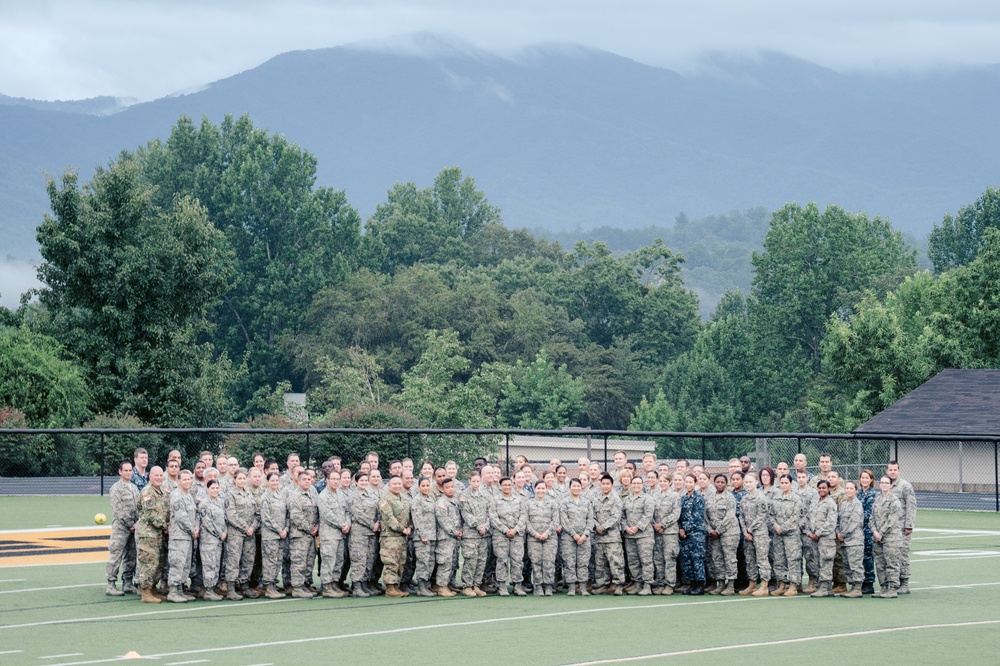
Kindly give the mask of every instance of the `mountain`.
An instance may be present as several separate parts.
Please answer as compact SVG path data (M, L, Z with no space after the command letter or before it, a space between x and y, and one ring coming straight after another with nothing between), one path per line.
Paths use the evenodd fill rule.
M89 179L95 165L157 137L165 137L181 114L218 121L227 113L249 113L256 125L284 135L318 156L318 183L345 189L349 201L367 217L395 181L414 181L426 187L441 168L458 164L503 212L507 226L551 229L668 226L681 211L693 218L759 206L773 209L789 201L831 203L889 217L898 227L918 235L998 181L1000 127L992 117L1000 102L1000 67L977 67L912 74L843 74L775 53L746 58L712 55L697 74L684 76L608 53L575 46L536 46L509 59L423 33L378 46L359 45L281 54L257 67L189 93L134 105L104 97L75 104L0 100L0 231L6 242L0 253L28 259L38 256L33 232L46 210L45 174L57 175L70 166Z

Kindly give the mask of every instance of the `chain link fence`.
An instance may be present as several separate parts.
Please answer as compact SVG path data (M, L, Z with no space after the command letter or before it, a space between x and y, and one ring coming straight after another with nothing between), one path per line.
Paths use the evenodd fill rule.
M454 459L464 475L481 456L508 473L520 455L538 469L559 459L573 475L581 457L610 469L616 450L640 468L642 455L649 451L672 468L683 458L712 472L727 472L729 460L748 455L755 469L786 463L791 469L796 454L805 454L809 471L817 473L820 454L828 454L843 478L856 480L866 468L881 477L889 460L898 460L902 476L914 485L921 508L1000 511L1000 467L998 463L998 435L972 438L902 435L877 438L846 434L720 433L683 433L568 430L556 431L488 430L265 428L231 428L189 429L0 429L0 495L103 495L115 480L118 463L133 460L134 449L145 448L151 465L164 465L170 450L180 451L183 467L190 468L203 451L233 456L249 467L256 452L283 465L289 453L296 451L307 466L317 467L331 456L341 456L344 466L353 470L369 451L377 452L384 470L393 459L412 458L417 471L426 459L437 466Z

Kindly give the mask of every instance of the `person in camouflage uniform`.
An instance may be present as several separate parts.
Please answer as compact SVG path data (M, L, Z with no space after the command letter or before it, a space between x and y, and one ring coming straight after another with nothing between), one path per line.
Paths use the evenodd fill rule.
M837 504L829 494L829 482L821 479L817 484L817 491L819 499L811 508L807 517L806 523L807 537L816 544L819 561L819 587L810 595L814 597L823 597L832 596L833 578L833 568L836 551L836 532L838 516Z
M219 581L219 573L222 554L222 544L227 537L226 511L220 496L221 485L214 479L208 482L206 489L206 496L197 506L200 528L199 547L202 570L203 598L210 601L221 601L224 597L217 592L215 588Z
M162 564L164 557L166 530L170 520L170 506L169 497L161 489L164 476L163 469L155 465L150 471L150 481L140 492L137 502L138 512L137 541L137 563L139 586L143 603L158 603L163 600L153 592L159 582L162 574Z
M378 507L382 531L380 541L380 552L383 565L383 578L386 585L386 596L392 598L407 597L410 593L398 589L406 559L406 538L411 534L413 526L409 501L401 496L403 486L401 477L394 475L389 478L386 493L379 502Z
M492 498L483 489L480 473L473 472L469 478L469 484L459 498L460 509L463 525L463 535L461 547L463 560L462 571L463 596L486 596L486 592L482 589L488 552L488 543L487 538L490 532L489 508Z
M681 496L673 487L673 476L667 471L658 476L660 492L655 501L653 519L654 541L654 581L653 594L672 595L677 585L677 561L680 549L678 534L678 526L681 509Z
M715 580L715 586L708 592L711 594L729 596L735 594L734 584L738 573L737 558L740 532L736 509L736 498L727 490L728 480L725 475L720 473L715 475L713 481L716 491L705 496L706 506L706 528L708 532L710 548L710 569Z
M864 574L863 562L864 542L863 526L864 520L864 511L861 503L857 498L857 485L849 480L845 484L845 498L838 508L837 541L841 550L845 577L849 589L841 595L848 598L861 597Z
M318 510L310 492L311 479L307 472L303 471L298 473L296 490L289 492L287 496L290 530L289 538L290 570L292 586L292 597L310 599L316 597L307 586L312 574L315 563L316 547L315 537L318 533Z
M433 573L436 547L437 531L436 518L434 512L434 499L431 495L432 480L427 477L422 477L418 482L417 488L418 492L411 501L411 518L413 525L413 532L414 554L415 560L413 577L417 582L417 595L423 597L437 596L430 588L430 579Z
M655 578L654 561L654 532L652 525L655 508L655 502L652 496L644 491L644 481L642 475L637 475L631 480L630 494L623 500L621 526L624 538L626 560L633 575L633 584L628 593L646 596L652 595L652 584Z
M349 545L351 562L352 596L366 598L378 593L370 579L374 569L376 546L376 535L380 528L378 512L378 496L369 486L369 474L359 471L355 476L356 487L350 498L349 505L352 527L349 537Z
M871 524L875 541L875 560L880 589L874 596L880 598L896 598L898 594L903 546L903 527L905 516L901 502L892 490L892 481L887 475L880 479L880 495L874 504L871 519Z
M911 536L914 527L917 507L915 494L912 484L899 476L900 471L898 463L894 460L887 463L886 474L892 482L892 492L899 499L903 513L900 540L900 568L898 594L910 594L908 583L910 576L910 556Z
M189 580L192 558L193 544L199 535L199 524L196 505L190 491L194 476L187 470L182 470L179 476L178 487L170 494L170 510L168 556L170 563L169 581L170 591L166 600L175 603L183 603L196 597L184 594L184 584Z
M766 495L757 489L757 475L751 471L744 477L744 488L746 492L740 504L740 528L744 538L744 548L749 586L738 594L745 596L750 595L759 596L768 596L768 582L771 577L771 568L769 560L770 540L768 521L770 502Z
M284 494L280 492L280 476L273 472L268 475L266 482L267 488L262 495L260 505L261 527L261 581L264 587L264 595L272 600L286 596L276 588L277 578L282 565L283 545L288 536L289 530L288 514Z
M544 480L536 482L534 489L534 498L526 502L526 523L527 545L532 566L532 576L535 596L552 596L555 580L555 568L557 552L559 521L559 506L555 499L549 496L549 490Z
M520 497L513 492L514 486L513 481L508 477L502 477L499 482L501 493L490 506L490 522L493 532L493 545L496 558L496 579L500 596L509 596L507 585L508 578L514 585L514 592L519 596L525 596L526 592L521 584L523 579L524 537L526 526L526 509Z
M705 520L705 497L698 491L696 476L692 473L684 476L685 493L682 499L678 533L680 541L680 556L682 572L686 584L690 586L684 593L688 595L700 595L704 593L705 577L705 546L707 534Z
M136 524L138 520L138 501L139 491L135 485L131 483L132 463L126 460L121 462L118 469L119 479L109 490L112 518L108 561L106 567L106 576L107 580L106 595L113 596L135 593L133 581L136 568ZM122 590L116 589L120 569L122 580Z
M595 594L605 594L612 591L617 597L623 594L625 567L621 533L622 507L621 494L615 490L613 477L606 473L600 480L601 495L595 504L595 528L597 547L595 566L595 582L598 586L595 590Z
M771 592L771 596L796 596L801 582L801 548L802 500L799 494L792 491L791 475L783 475L779 480L780 494L773 498L770 505L770 515L776 537L772 541L774 549L774 573L778 583L777 588Z
M436 580L437 584L437 595L444 597L452 597L457 593L448 586L454 574L455 556L463 534L460 507L455 495L456 491L454 480L446 476L441 485L441 495L435 503L435 515L437 526L437 538L435 556L437 568Z
M877 487L877 481L872 471L865 469L860 473L858 498L862 505L864 513L863 533L864 537L864 554L863 558L864 570L864 580L862 586L862 594L873 594L875 577L874 550L874 538L870 523L870 519L874 504L879 495L879 491Z
M226 513L229 537L226 552L227 561L225 570L227 581L227 598L238 601L244 597L259 598L259 594L249 588L248 583L252 569L256 544L255 535L258 528L258 508L256 500L246 487L247 473L242 469L237 469L233 477Z
M574 478L569 480L569 492L559 507L559 522L561 529L560 538L564 564L563 570L564 580L568 587L567 596L574 596L579 588L580 595L589 596L587 586L594 517L593 503L590 498L583 496L581 479Z
M819 499L818 492L815 487L821 479L817 476L810 479L800 471L796 476L797 486L793 487L793 492L799 495L801 502L800 506L801 514L801 532L800 537L802 558L804 562L805 571L809 578L809 582L801 591L807 594L814 592L819 579L819 562L818 543L809 538L808 517ZM802 566L800 562L799 566L800 570Z
M341 598L349 595L339 584L343 566L345 548L344 539L350 532L351 526L349 510L343 500L345 496L338 492L340 481L340 472L329 465L327 471L327 480L324 488L317 498L317 503L319 518L320 567L321 595L327 598Z

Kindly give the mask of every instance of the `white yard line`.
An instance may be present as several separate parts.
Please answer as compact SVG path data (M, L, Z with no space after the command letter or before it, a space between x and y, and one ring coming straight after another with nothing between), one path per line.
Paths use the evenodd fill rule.
M39 592L90 587L99 587L106 586L108 583L92 583L88 584L81 584L61 586L48 587L28 588L24 589L0 591L0 595L20 593Z

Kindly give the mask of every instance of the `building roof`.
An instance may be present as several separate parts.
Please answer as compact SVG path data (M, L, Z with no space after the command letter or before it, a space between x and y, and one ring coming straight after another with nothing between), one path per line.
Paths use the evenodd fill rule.
M1000 370L973 370L945 369L935 376L853 431L859 434L933 434L938 435L961 434L995 435L1000 434Z

